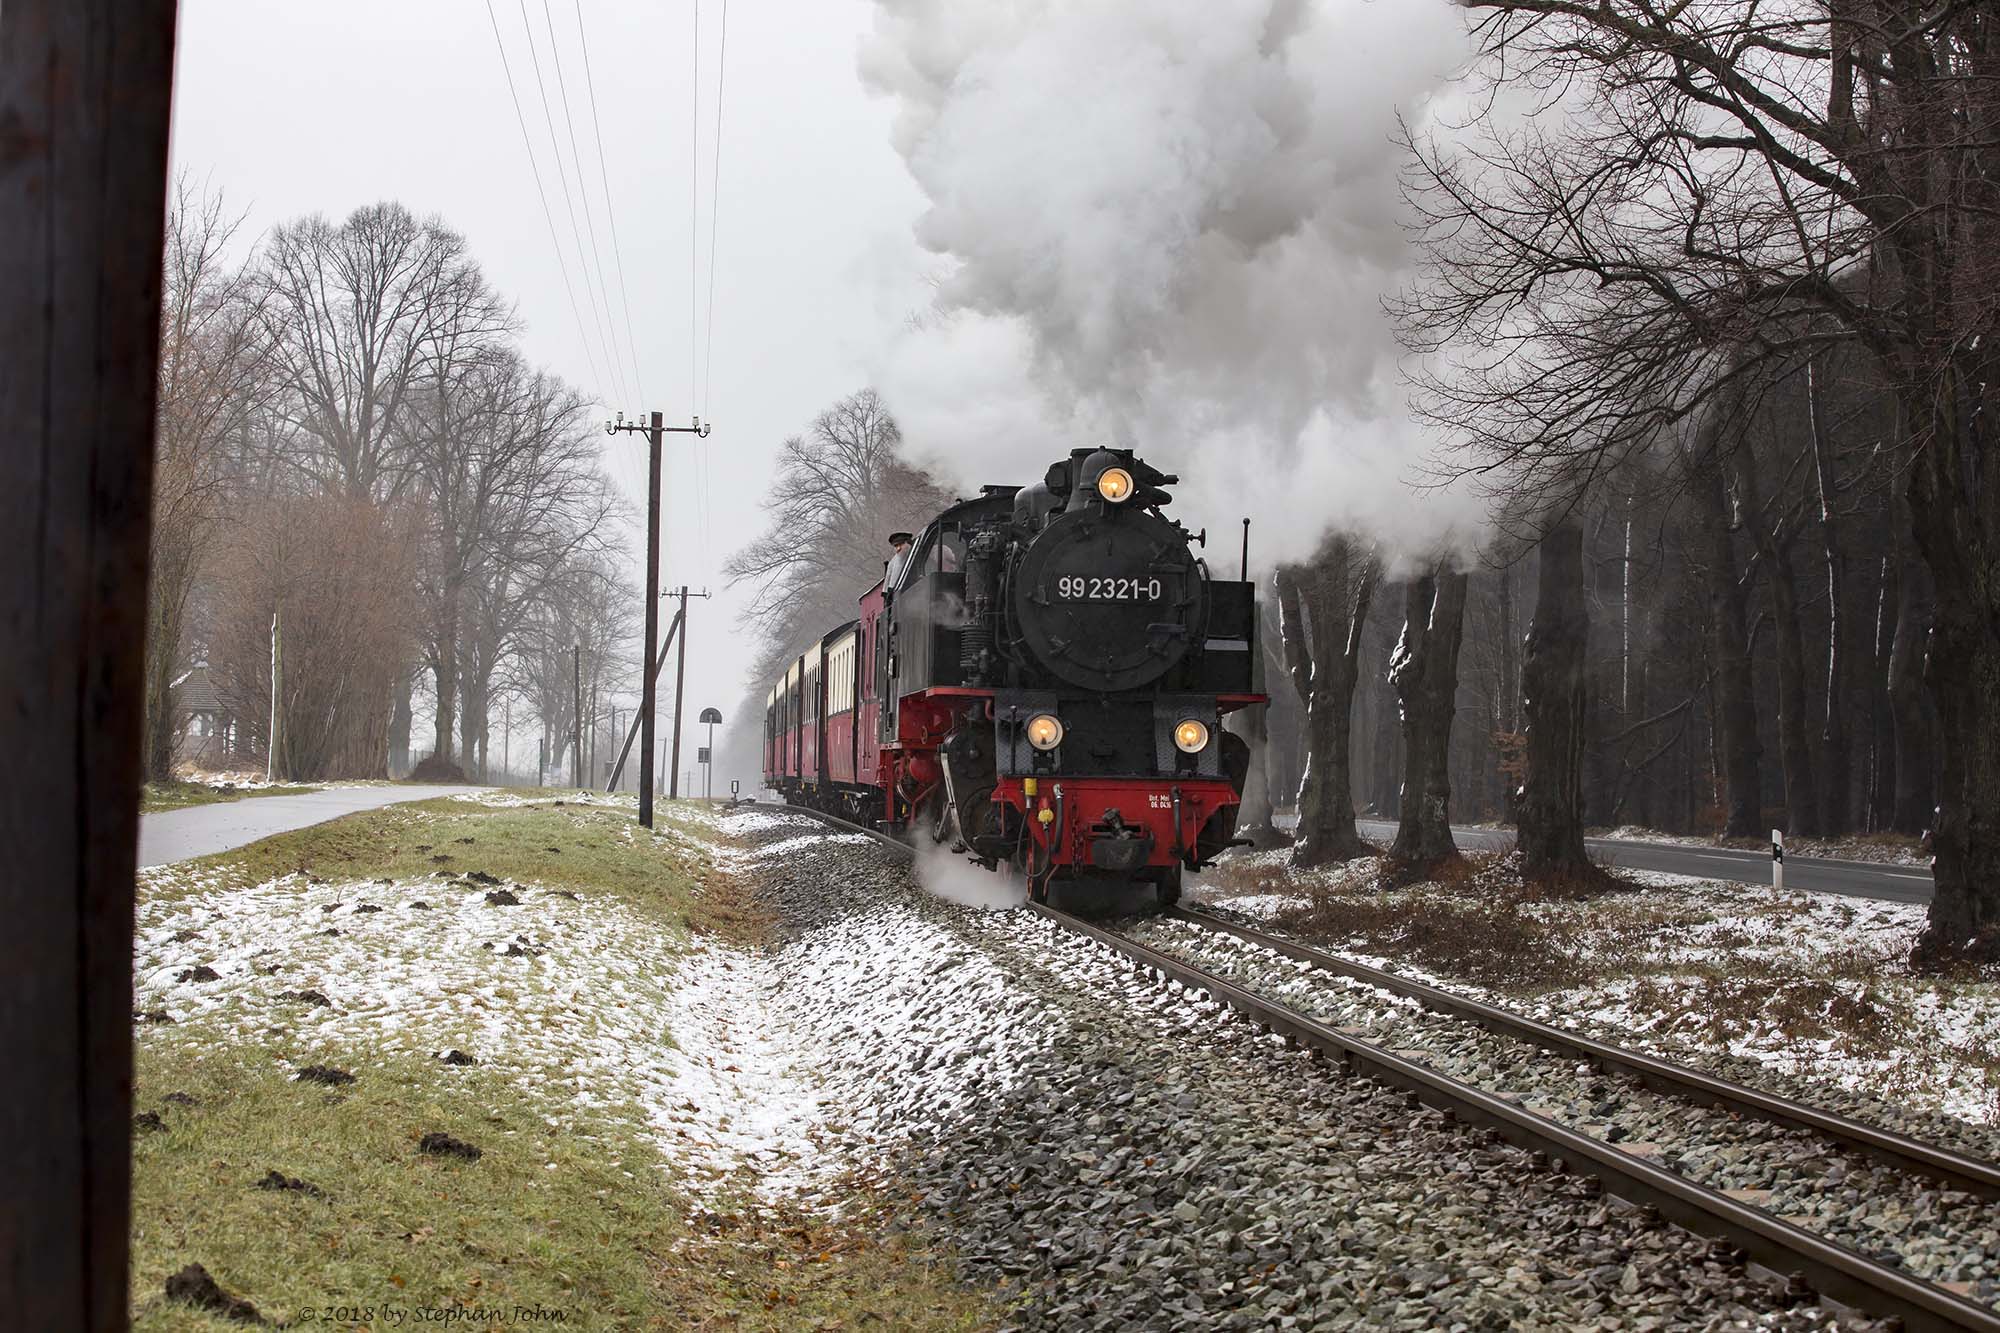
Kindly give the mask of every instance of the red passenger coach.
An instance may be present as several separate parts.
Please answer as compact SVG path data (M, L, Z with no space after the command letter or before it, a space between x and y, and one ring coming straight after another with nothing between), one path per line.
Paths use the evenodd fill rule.
M817 641L795 660L767 697L764 736L764 777L766 785L780 792L789 801L870 823L877 818L873 802L881 797L874 770L876 747L871 733L872 701L862 700L864 660L858 645L860 622L850 622Z
M1123 450L1077 450L1032 487L992 486L940 513L861 598L859 618L818 640L789 665L766 699L765 782L792 801L909 836L943 842L993 868L1006 861L1028 876L1039 898L1054 880L1101 878L1150 881L1166 903L1178 897L1183 868L1198 868L1231 845L1249 756L1246 743L1221 729L1224 714L1263 701L1253 585L1215 579L1191 548L1204 540L1164 515L1173 478Z

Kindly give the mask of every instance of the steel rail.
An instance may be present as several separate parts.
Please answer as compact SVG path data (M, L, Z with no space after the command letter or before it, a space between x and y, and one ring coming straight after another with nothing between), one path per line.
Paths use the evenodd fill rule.
M1362 1073L1403 1090L1459 1122L1488 1128L1510 1144L1576 1166L1611 1192L1697 1234L1720 1239L1778 1275L1798 1280L1827 1300L1882 1318L1899 1319L1907 1331L1954 1330L2000 1333L2000 1313L1938 1285L1893 1268L1608 1143L1593 1138L1503 1098L1277 1004L1170 955L1044 904L1030 903L1026 907L1061 928L1113 951L1154 975L1206 993L1258 1025L1314 1052L1336 1054L1348 1074ZM915 853L909 845L880 832L810 808L786 804L774 807L867 837L908 858ZM1556 1033L1585 1054L1574 1034Z
M1418 1001L1426 1008L1463 1018L1491 1031L1630 1075L1655 1091L1825 1136L1876 1160L1988 1199L2000 1199L2000 1166L1643 1053L1622 1048L1528 1018L1524 1015L1206 913L1173 908L1161 916L1235 937L1312 966Z
M1906 1330L1968 1329L2000 1333L2000 1313L1945 1288L1874 1261L1850 1249L1523 1107L1279 1005L1174 957L1053 908L1031 903L1027 907L1062 927L1114 951L1156 975L1205 992L1262 1027L1318 1051L1339 1054L1344 1067L1401 1088L1463 1123L1482 1125L1520 1148L1562 1158L1597 1178L1606 1189L1696 1233L1722 1239L1781 1276L1795 1276L1824 1297L1875 1316L1901 1319Z

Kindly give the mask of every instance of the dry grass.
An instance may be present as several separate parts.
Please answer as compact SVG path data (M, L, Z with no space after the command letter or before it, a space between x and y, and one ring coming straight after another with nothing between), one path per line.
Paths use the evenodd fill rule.
M1339 950L1385 957L1450 981L1475 984L1560 1020L1594 1015L1618 1030L1648 1032L1675 1051L1743 1052L1799 1072L1846 1078L1874 1095L1969 1116L2000 1114L2000 1044L1992 1041L2000 967L1964 965L1939 975L1912 973L1906 936L1883 924L1885 907L1864 902L1712 885L1649 888L1599 881L1553 886L1524 886L1509 859L1473 856L1429 882L1391 888L1377 858L1312 872L1255 863L1210 878L1227 895L1273 895L1284 901L1273 924Z
M331 1052L316 1040L309 1058L357 1072L357 1082L332 1088L294 1080L288 1068L308 1057L282 1029L240 1039L224 1012L136 1030L135 1106L162 1126L135 1135L132 1314L141 1333L242 1327L163 1297L166 1276L197 1261L227 1290L295 1328L332 1306L375 1310L333 1326L395 1326L385 1310L414 1325L425 1311L534 1307L565 1312L564 1326L594 1329L975 1329L999 1323L1000 1309L986 1294L960 1285L948 1254L887 1228L883 1197L853 1181L838 1223L731 1195L696 1195L639 1129L647 1123L640 1107L580 1108L559 1084L386 1052L359 1039ZM711 932L743 945L761 939L770 921L666 809L657 836L636 830L629 810L571 805L499 810L447 799L365 813L149 876L141 893L170 896L196 885L257 884L284 874L373 879L475 871L618 900L687 934ZM423 1155L417 1142L437 1130L481 1148L476 1162ZM317 1186L324 1196L256 1187L271 1171Z
M1633 912L1613 935L1592 937L1587 955L1563 913L1549 909L1628 890L1609 878L1550 886L1522 884L1512 855L1474 852L1439 868L1434 879L1399 886L1393 871L1374 859L1352 863L1345 873L1323 874L1309 883L1299 904L1279 912L1273 924L1307 938L1331 942L1348 949L1398 958L1432 972L1462 978L1494 989L1529 992L1576 982L1584 971L1613 963L1618 956L1641 949L1659 923L1644 911ZM1217 881L1231 894L1297 895L1300 888L1284 866L1225 872Z

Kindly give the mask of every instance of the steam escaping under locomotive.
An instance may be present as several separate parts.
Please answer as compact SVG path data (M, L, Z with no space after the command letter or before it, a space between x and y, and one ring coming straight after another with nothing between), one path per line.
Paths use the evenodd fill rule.
M768 696L764 736L764 780L789 800L908 837L959 848L991 868L1007 862L1025 875L1037 900L1057 881L1095 879L1151 882L1163 904L1178 899L1184 868L1199 868L1232 844L1249 755L1247 744L1221 727L1224 714L1263 700L1253 585L1215 579L1193 548L1205 540L1165 514L1176 479L1122 449L1076 450L1031 487L991 486L938 514L860 599L858 618L829 632L790 665Z

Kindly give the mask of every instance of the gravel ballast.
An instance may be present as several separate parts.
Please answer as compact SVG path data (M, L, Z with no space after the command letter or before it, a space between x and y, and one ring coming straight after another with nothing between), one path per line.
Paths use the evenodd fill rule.
M1186 921L1150 920L1126 924L1131 937L1296 1010L1493 1092L1599 1139L1639 1153L1715 1190L1747 1192L1747 1201L1874 1258L1993 1304L2000 1299L2000 1206L1842 1149L1817 1136L1654 1092L1634 1080L1485 1029L1467 1019L1430 1012L1414 1001L1275 953L1255 944Z
M804 817L757 812L720 821L743 844L742 878L782 923L756 998L814 1074L812 1139L910 1201L908 1218L955 1249L969 1281L1002 1282L1018 1299L1010 1325L1024 1329L1283 1328L1795 1329L1872 1326L1795 1300L1724 1251L1600 1194L1593 1181L1540 1168L1529 1155L1271 1038L1201 997L1149 982L1112 953L1025 911L982 912L925 895L897 853L856 838L833 838Z

